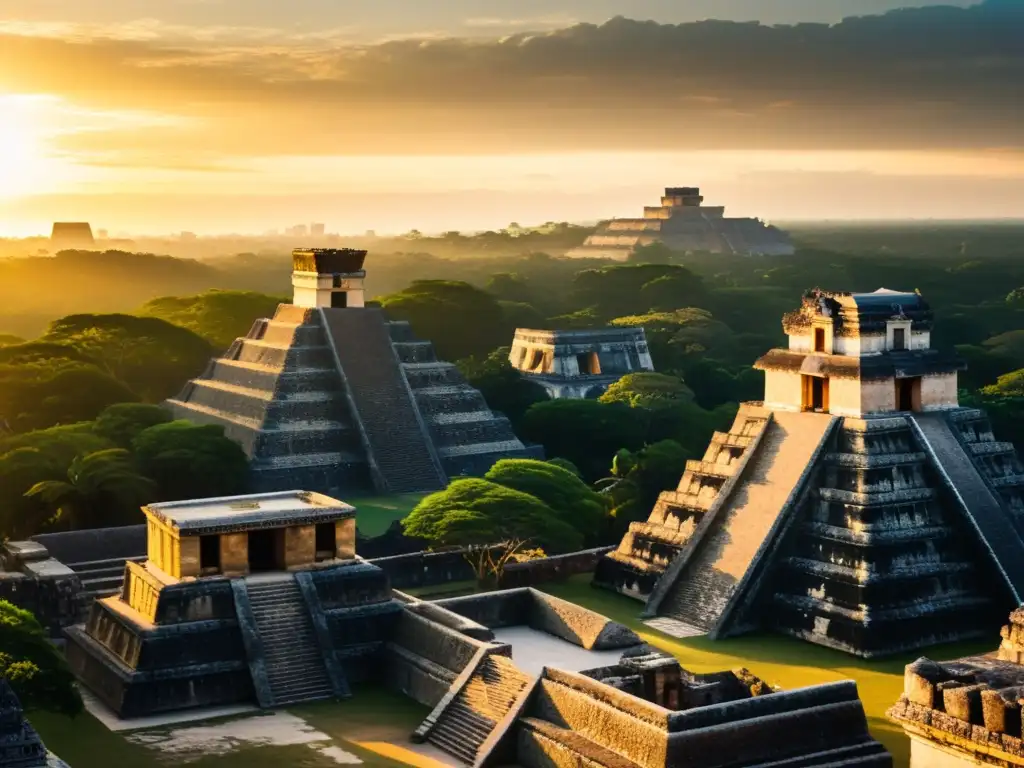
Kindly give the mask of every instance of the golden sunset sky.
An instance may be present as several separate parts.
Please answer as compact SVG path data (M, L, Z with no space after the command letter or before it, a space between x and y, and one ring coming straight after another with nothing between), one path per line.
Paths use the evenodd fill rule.
M634 215L667 185L700 185L711 204L726 204L728 212L776 220L868 218L1024 218L1024 1L931 3L860 0L288 0L0 0L0 236L46 232L54 219L83 219L114 232L258 232L299 222L323 221L339 232L466 229Z

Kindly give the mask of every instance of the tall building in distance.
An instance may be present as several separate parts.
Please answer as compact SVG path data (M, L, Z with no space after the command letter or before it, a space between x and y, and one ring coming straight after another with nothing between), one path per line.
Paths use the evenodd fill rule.
M325 225L322 223L312 223L310 226L310 236L314 238L322 238L325 234Z
M65 249L91 248L95 243L91 225L86 222L54 222L50 240L53 247L58 250Z
M787 233L756 218L726 218L724 206L705 206L699 188L695 187L666 188L659 206L645 207L643 218L613 220L603 225L579 247L571 250L565 255L575 258L601 258L625 262L637 247L659 244L678 252L706 252L739 255L761 255L778 256L793 255L795 249Z
M309 233L309 229L307 225L303 224L299 224L288 228L285 231L285 235L291 237L307 237Z

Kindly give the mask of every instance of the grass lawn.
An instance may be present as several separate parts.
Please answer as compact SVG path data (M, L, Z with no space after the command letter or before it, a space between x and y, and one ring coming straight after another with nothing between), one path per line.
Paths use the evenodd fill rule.
M356 508L357 527L362 535L369 537L374 537L384 534L393 522L405 518L424 496L424 494L398 494L396 495L346 499L346 501Z
M543 591L587 607L632 628L647 642L675 655L687 670L704 673L745 667L769 683L789 689L844 679L855 679L874 736L885 745L894 756L897 768L909 765L909 741L900 728L886 719L885 711L894 704L902 693L904 666L924 654L939 661L992 651L995 641L948 645L878 661L867 661L796 639L773 634L755 634L722 641L711 641L703 637L679 639L668 636L641 623L638 619L642 605L638 602L612 592L593 588L588 574L574 577L563 583L543 585Z
M211 746L180 752L167 749L168 740L197 729L200 740L223 726L249 721L258 739L263 725L261 718L266 717L266 732L274 730L275 714L264 713L238 718L177 725L127 733L113 733L87 713L74 720L46 713L32 713L31 720L47 746L74 768L139 768L188 764L195 768L277 768L282 765L297 768L336 768L340 763L338 750L360 759L367 768L389 768L412 765L422 768L436 768L436 762L411 750L408 737L430 711L405 696L374 686L356 688L352 699L341 702L326 702L289 708L283 717L295 716L307 733L317 731L322 738L305 739L308 743L266 745L227 736Z

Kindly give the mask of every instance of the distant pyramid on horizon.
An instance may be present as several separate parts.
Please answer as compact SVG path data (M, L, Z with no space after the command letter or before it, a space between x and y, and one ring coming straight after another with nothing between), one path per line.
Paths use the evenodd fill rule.
M572 258L602 258L625 262L636 248L660 243L675 252L707 252L724 254L781 256L795 254L795 249L787 233L754 218L725 218L723 206L703 206L703 198L698 187L665 188L660 206L645 207L643 218L628 219L614 219L600 226L580 247L570 250L566 255Z
M452 476L484 474L499 458L543 457L540 447L527 447L515 436L507 419L491 411L480 392L468 385L453 364L438 361L431 342L416 340L407 321L390 321L382 308L364 303L365 251L346 249L312 249L293 252L293 304L280 305L273 318L257 320L247 336L238 340L167 404L176 418L224 426L226 434L240 444L251 460L253 493L302 488L335 496L369 493L431 492L443 488Z

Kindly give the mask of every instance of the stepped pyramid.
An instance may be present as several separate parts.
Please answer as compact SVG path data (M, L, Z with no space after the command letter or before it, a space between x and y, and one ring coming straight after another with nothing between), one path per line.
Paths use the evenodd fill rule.
M657 243L679 252L701 251L720 254L784 256L795 254L795 248L788 234L755 218L726 218L724 206L703 206L704 198L697 187L672 187L665 189L659 205L645 207L642 218L614 219L602 225L580 246L569 251L566 256L570 258L601 258L625 262L636 248Z
M524 446L513 433L507 419L492 412L479 392L468 385L453 364L438 361L430 342L415 339L407 322L389 320L382 308L364 304L365 252L347 249L296 250L293 255L293 304L279 306L274 318L257 320L246 337L236 340L222 357L212 360L205 372L166 403L176 418L224 426L227 435L240 444L251 459L253 492L265 493L300 487L334 496L367 493L429 492L443 488L451 476L484 474L499 458L540 457L540 448Z
M765 402L742 404L730 432L715 434L702 460L689 462L677 490L663 493L646 523L633 523L617 549L600 562L594 582L644 601L651 625L680 636L708 634L714 639L764 627L869 658L986 634L1024 593L1024 469L1011 444L996 441L984 412L958 406L957 373L965 366L956 356L931 348L932 311L919 294L883 290L863 294L807 292L799 309L783 317L789 348L772 350L754 366L766 373Z

